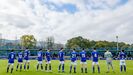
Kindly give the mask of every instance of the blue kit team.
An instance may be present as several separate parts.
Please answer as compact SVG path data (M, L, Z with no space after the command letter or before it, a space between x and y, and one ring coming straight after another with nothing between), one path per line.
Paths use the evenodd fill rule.
M76 72L77 61L78 57L80 57L81 71L81 73L87 73L87 55L85 49L83 48L81 52L77 53L76 50L77 49L73 49L70 54L70 61L71 59L70 67L70 71L68 72L72 73L72 70L75 74L77 71ZM39 66L40 66L42 71L43 71L43 62L44 58L46 62L45 68L46 72L52 72L51 59L52 59L51 56L52 55L50 51L50 49L48 49L44 54L42 50L43 49L39 49L39 51L37 53L37 60L38 62L36 67L37 71L39 70ZM26 50L24 52L22 51L17 54L18 55L17 59L18 61L16 69L17 72L19 68L21 72L22 71L23 59L24 61L24 70L29 70L30 64L29 58L30 54L30 52L28 48L26 48ZM98 60L99 58L99 54L96 49L97 48L94 48L91 54L92 62L92 72L95 73L95 65L97 66L98 72L99 74L100 72L100 68ZM58 68L58 72L60 72L64 73L65 71L65 53L63 48L61 48L58 54L58 58L60 63L59 64ZM12 49L10 53L9 52L8 60L7 73L8 73L10 69L11 74L12 73L14 68L13 69L14 65L14 61L16 57L16 55L13 49ZM125 63L126 58L126 54L123 49L119 54L119 56L118 56L120 60L120 70L121 72L124 71L126 72L126 61Z

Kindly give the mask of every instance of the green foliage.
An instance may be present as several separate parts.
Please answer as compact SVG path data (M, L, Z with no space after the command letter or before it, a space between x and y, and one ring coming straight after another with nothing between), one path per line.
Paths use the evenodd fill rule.
M21 40L21 45L26 48L28 47L29 48L34 48L36 45L37 41L34 36L35 35L24 35L20 38Z
M89 48L90 46L91 45L89 40L87 39L82 38L84 37L79 36L77 37L75 37L67 41L67 45L66 43L67 48Z
M66 46L68 48L95 48L93 47L100 48L116 48L117 44L117 42L101 41L96 41L87 39L80 36L72 38L67 41ZM130 45L123 42L119 42L119 48L126 49L124 48L129 48L130 46Z

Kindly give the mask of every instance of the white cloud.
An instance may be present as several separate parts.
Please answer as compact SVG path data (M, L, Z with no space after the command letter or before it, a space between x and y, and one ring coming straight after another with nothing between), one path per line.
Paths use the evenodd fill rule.
M128 42L129 43L133 43L132 41L133 35L130 35L133 33L132 29L133 19L133 11L132 7L133 5L133 1L129 0L126 4L116 7L118 8L112 9L109 8L105 5L101 6L107 9L102 9L96 10L92 9L88 9L89 6L89 8L94 4L97 6L102 5L104 1L109 5L112 6L116 5L120 0L101 0L102 1L96 0L88 0L91 4L86 3L85 4L86 0L47 0L56 4L60 4L69 3L76 5L79 10L79 11L74 14L71 14L66 11L61 12L53 11L48 9L46 4L42 5L40 1L41 0L2 0L0 4L0 33L2 33L4 38L13 39L17 34L19 38L22 34L34 34L35 36L38 40L42 40L46 39L46 37L50 36L54 36L56 41L56 42L65 43L68 39L72 37L81 35L82 36L88 38L92 40L104 40L115 41L115 36L118 35L120 36L120 41Z

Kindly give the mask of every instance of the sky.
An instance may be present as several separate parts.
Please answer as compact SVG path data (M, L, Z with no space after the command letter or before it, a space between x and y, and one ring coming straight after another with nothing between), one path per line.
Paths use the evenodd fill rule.
M121 42L125 42L131 44L133 43L133 0L0 0L0 33L2 34L2 38L10 39L13 40L17 37L18 38L23 35L27 34L31 34L35 36L38 40L46 40L47 37L52 36L54 37L56 43L66 43L68 39L73 38L71 37L81 36L85 38L87 38L91 40L99 40L116 41L116 36L119 36L119 41Z

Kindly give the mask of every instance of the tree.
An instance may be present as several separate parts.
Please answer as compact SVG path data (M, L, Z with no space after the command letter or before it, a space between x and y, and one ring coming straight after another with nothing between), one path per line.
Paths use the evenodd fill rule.
M34 35L25 35L21 36L20 40L21 38L21 43L22 47L28 48L32 48L36 47L37 40L35 39Z
M87 39L82 38L84 37L79 36L77 37L71 38L71 39L67 41L66 46L68 48L89 48L90 46L90 41Z
M115 50L116 47L117 49L117 42L111 41L113 42L105 41L107 40L101 41L96 41L87 39L80 36L72 38L68 40L67 39L66 47L69 48L95 48L93 47L100 48L106 48L110 49ZM130 47L130 45L123 42L119 42L119 49L126 49Z
M50 48L54 48L54 37L50 36L51 37L47 37L46 44L47 42L47 48L49 49Z
M106 48L107 46L107 42L105 41L97 41L97 43L95 45L96 48Z

